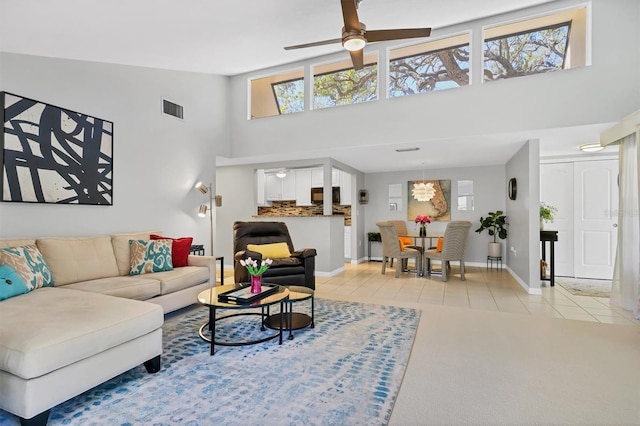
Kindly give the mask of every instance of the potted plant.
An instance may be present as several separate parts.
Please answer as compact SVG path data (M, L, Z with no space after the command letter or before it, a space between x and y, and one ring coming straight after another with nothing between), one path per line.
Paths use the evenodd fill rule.
M558 211L554 206L549 205L544 202L540 202L540 229L543 230L545 222L553 222L555 213Z
M499 211L493 212L489 212L487 217L480 217L480 227L475 232L481 233L485 230L487 230L489 235L493 237L493 242L489 242L489 256L494 257L501 257L502 251L501 243L497 241L498 238L503 239L507 239L507 231L506 227L508 224L506 221L506 216L503 215L503 211Z
M378 232L369 232L367 233L368 241L375 242L381 242L381 234Z

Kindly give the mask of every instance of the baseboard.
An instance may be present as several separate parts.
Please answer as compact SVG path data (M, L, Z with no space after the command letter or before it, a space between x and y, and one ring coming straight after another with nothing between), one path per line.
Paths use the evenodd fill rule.
M315 276L324 277L332 277L336 275L345 271L345 267L344 266L342 267L337 269L330 272L318 271L317 269L315 272Z
M540 287L536 288L531 287L523 280L519 277L517 273L507 266L506 268L512 276L521 286L528 294L533 295L542 295L542 292Z

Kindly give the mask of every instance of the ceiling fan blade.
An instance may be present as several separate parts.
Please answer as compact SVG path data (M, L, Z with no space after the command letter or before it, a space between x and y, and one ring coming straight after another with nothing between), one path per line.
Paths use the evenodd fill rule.
M413 28L411 29L401 29L377 30L365 31L365 37L368 42L375 42L409 38L428 37L430 36L431 28Z
M356 0L341 0L342 10L343 15L345 32L349 33L350 32L356 31L356 32L361 30L361 28L357 12L356 4Z
M349 52L352 60L353 66L355 70L359 70L363 68L363 49L359 49L361 50L351 51Z
M302 48L312 47L331 44L336 43L341 43L342 41L341 37L336 39L333 39L314 42L303 44L288 46L284 47L285 50L299 49Z

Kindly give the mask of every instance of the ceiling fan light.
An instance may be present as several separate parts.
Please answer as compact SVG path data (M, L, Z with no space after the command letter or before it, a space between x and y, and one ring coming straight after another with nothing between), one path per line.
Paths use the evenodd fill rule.
M343 40L343 46L346 50L351 51L357 51L362 49L366 46L366 41L363 36L359 35L348 35Z
M601 143L591 143L589 144L584 144L579 147L581 151L586 152L597 152L605 148L599 144Z

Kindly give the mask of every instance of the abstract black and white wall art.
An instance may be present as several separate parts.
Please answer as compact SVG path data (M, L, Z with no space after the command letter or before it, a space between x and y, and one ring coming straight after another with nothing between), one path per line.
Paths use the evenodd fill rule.
M0 142L2 165L1 185L2 201L69 204L112 205L113 161L113 123L108 121L9 93L3 92L1 96L3 130Z

